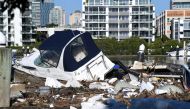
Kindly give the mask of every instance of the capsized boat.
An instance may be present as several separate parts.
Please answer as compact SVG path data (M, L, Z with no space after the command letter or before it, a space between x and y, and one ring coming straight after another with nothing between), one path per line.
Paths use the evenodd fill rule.
M17 70L36 76L45 78L49 77L62 80L68 80L72 79L81 80L98 80L96 79L104 80L105 75L113 69L114 65L103 53L96 45L93 40L89 32L83 32L70 30L66 30L64 31L60 31L56 32L46 40L39 46L39 49L34 49L34 52L20 60L17 60L15 65L13 67Z

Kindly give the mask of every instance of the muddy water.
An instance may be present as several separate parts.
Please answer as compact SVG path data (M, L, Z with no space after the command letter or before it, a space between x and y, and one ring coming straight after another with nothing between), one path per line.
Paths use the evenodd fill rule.
M186 60L184 57L176 57L160 56L145 56L145 62L148 62L146 61L150 62L163 63L167 63L180 64L184 64L188 62L190 58L189 56ZM125 56L121 56L117 55L118 56L107 56L112 60L119 60L124 64L128 66L132 66L135 60L138 60L138 57L134 55L130 56L126 55Z

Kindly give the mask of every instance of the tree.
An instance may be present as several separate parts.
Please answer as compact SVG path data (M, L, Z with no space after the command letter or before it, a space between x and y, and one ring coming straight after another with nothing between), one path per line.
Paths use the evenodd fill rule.
M31 0L4 0L2 4L1 5L2 11L8 10L8 12L10 15L12 19L14 16L13 10L16 8L20 9L20 10L23 14L27 9L28 11L30 3L28 2ZM41 0L42 2L45 0Z
M47 24L46 27L57 27L58 25L59 24L50 23L52 24Z

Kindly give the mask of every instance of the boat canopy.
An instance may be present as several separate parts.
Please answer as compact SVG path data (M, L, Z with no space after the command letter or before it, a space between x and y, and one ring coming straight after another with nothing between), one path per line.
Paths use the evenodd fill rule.
M85 64L101 52L94 42L89 32L87 32L81 33L80 31L64 30L66 31L55 32L55 34L51 36L41 44L39 48L41 55L41 60L57 68L59 61L63 61L63 67L65 71L74 71L76 70ZM63 60L59 60L61 59L60 57L63 52Z

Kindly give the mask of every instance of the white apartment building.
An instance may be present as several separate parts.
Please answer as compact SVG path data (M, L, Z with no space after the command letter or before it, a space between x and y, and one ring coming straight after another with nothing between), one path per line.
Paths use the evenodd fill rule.
M66 20L65 21L66 16L65 15L65 11L59 6L55 6L54 8L50 10L49 17L49 24L56 24L61 27L64 26L65 26Z
M32 21L34 26L36 27L37 26L41 26L41 0L32 0Z
M133 36L138 36L141 38L154 41L155 37L155 8L153 4L152 5L151 0L82 0L82 26L85 30L90 32L94 38L105 37L113 37L119 39L117 40L129 38Z
M35 39L33 39L33 31L32 22L31 5L31 1L30 3L30 7L22 14L18 8L14 9L14 18L12 19L11 20L10 13L7 12L9 11L3 11L5 12L0 11L0 32L2 32L5 37L6 41L6 45L9 46L18 46L27 45L32 43L35 42ZM0 5L3 1L1 0L0 3Z
M170 0L170 10L166 10L161 13L157 18L156 25L157 31L157 35L160 36L166 35L169 38L176 40L186 39L190 39L190 6L190 0Z
M190 9L190 0L170 0L170 9Z
M174 19L171 21L171 25L172 29L171 27L172 32L171 35L172 39L180 41L182 39L190 39L190 19Z

